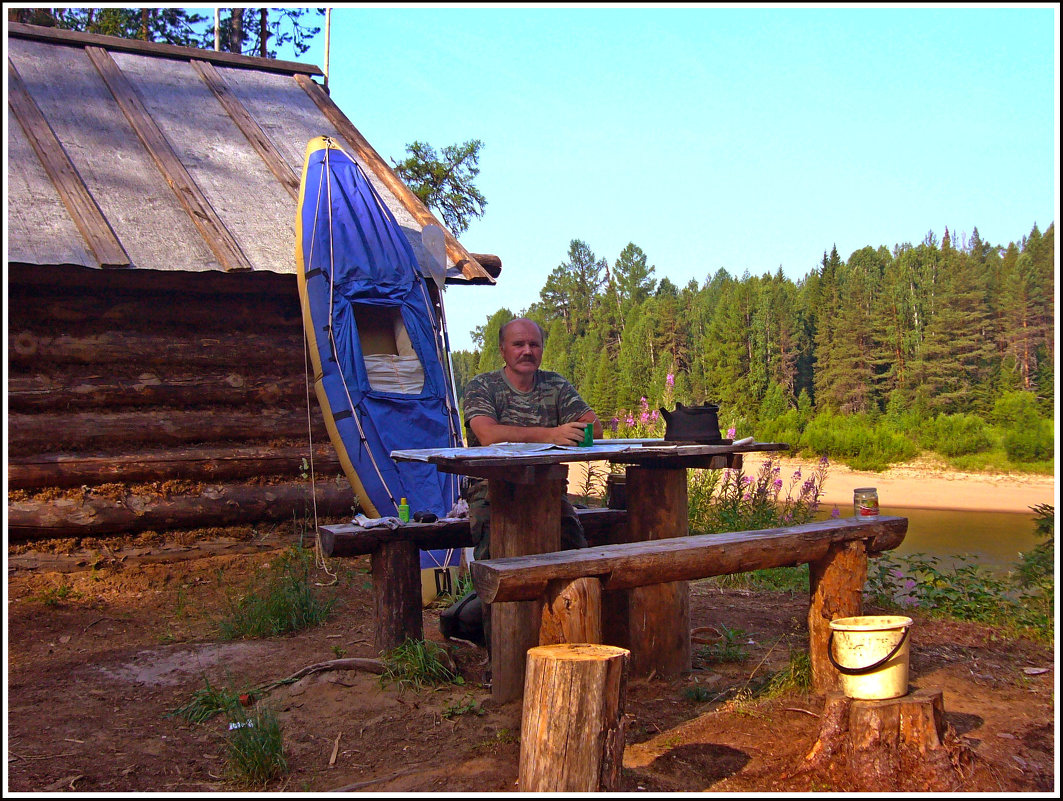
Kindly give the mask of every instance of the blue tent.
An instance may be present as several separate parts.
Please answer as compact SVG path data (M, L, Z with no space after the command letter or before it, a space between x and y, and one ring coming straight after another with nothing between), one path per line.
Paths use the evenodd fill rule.
M422 462L395 462L388 454L397 449L461 447L461 428L450 378L446 339L428 283L402 230L358 164L327 137L317 137L307 145L296 226L296 253L303 318L315 374L314 384L331 439L366 517L395 516L401 499L405 497L412 511L426 510L444 518L458 498L458 478Z

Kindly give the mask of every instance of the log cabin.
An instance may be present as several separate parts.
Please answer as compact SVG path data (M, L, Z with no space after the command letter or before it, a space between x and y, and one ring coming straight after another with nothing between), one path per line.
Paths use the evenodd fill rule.
M400 224L424 266L420 232L427 224L440 224L329 97L320 68L310 65L11 23L8 27L7 311L8 315L8 542L238 526L304 519L311 508L325 519L350 519L357 501L337 462L313 391L297 289L294 232L301 166L308 140L330 135L358 161ZM502 267L496 255L470 253L447 232L447 284L493 284Z

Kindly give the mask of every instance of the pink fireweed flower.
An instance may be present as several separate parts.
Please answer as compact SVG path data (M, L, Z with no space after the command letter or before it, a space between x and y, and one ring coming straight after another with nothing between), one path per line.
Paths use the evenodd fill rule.
M837 519L841 517L840 512L837 506L834 506L831 512L831 519Z
M802 477L802 473L800 468L797 468L794 473L793 477L794 482Z
M742 484L747 485L751 484L755 481L753 477L748 475L742 477Z
M728 428L727 433L727 438L730 439L734 439L736 434L736 429L732 427L733 428Z
M777 490L782 488L783 484L783 483L782 479L778 478L776 478L773 483L773 485Z
M668 373L666 377L666 383L669 388L674 387L674 376L672 373Z
M630 414L626 419L626 424L629 426L633 426L635 421L633 417Z

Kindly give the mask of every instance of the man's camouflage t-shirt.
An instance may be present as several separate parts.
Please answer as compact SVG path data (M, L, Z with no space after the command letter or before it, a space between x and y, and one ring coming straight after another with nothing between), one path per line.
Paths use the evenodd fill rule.
M504 425L554 427L577 420L591 409L568 380L556 372L537 370L533 387L529 392L521 392L512 387L504 375L503 369L477 375L466 385L462 403L468 443L472 447L481 445L468 423L472 417L485 415Z

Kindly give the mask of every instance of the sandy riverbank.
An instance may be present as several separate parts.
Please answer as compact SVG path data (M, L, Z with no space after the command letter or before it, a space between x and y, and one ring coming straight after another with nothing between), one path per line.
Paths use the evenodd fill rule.
M983 474L952 471L932 462L920 460L881 472L855 471L842 464L831 464L820 501L822 505L838 505L844 515L848 514L853 501L853 490L859 487L873 487L877 489L881 505L906 508L1024 513L1040 503L1056 504L1056 477L1021 474ZM779 461L785 486L793 472L800 466L806 478L815 463L783 458ZM753 474L760 468L762 460L754 455L746 455L746 473Z
M905 508L1024 513L1040 503L1056 505L1056 477L1021 474L984 474L955 472L928 460L920 460L881 472L855 471L841 464L830 464L820 500L822 506L838 506L844 516L850 513L854 488L877 487L881 505ZM814 460L778 459L785 490L795 470L800 467L806 479L815 467ZM756 475L764 458L758 454L745 454L745 471L749 475ZM570 470L570 491L579 486L584 474L582 465L574 464Z

